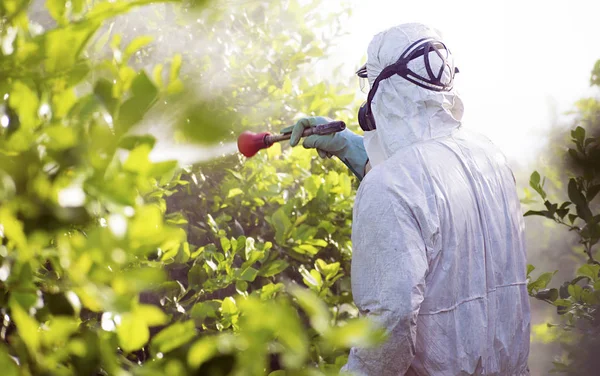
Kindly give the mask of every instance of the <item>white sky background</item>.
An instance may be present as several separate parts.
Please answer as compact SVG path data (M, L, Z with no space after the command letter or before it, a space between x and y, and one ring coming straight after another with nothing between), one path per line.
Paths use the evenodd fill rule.
M600 12L600 2L589 0L566 0L450 1L345 0L352 4L353 14L345 26L349 34L341 39L326 62L328 68L343 64L341 75L352 78L355 70L365 62L368 43L375 34L389 27L406 22L422 22L440 30L461 72L457 75L456 86L463 98L465 105L464 126L486 134L514 162L525 165L532 162L536 154L544 145L545 132L553 122L552 118L573 108L573 103L580 98L595 93L589 87L589 77L594 64L600 57L600 29L598 19ZM324 11L334 10L342 0L323 0ZM327 69L319 69L324 78L331 74ZM350 82L358 86L358 81L353 78Z

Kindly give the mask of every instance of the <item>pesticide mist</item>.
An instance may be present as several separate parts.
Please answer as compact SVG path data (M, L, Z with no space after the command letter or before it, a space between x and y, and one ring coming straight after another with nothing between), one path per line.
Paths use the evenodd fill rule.
M321 0L246 0L150 3L145 0L67 1L18 2L25 11L4 19L2 72L7 78L0 110L0 298L5 319L0 325L0 360L8 374L75 374L261 375L304 372L337 376L352 346L377 344L382 335L360 316L351 295L352 215L358 180L338 159L319 158L315 151L280 143L247 159L237 153L236 137L243 131L277 133L305 115L329 116L357 132L357 109L364 98L355 79L330 66L338 38L348 31L350 8ZM535 275L556 270L554 284L570 279L582 260L580 237L548 218L526 217L527 244ZM572 123L555 127L546 153L533 163L514 168L524 210L546 210L533 188L526 190L534 168L545 178L549 201L567 200L570 170L562 169ZM563 351L548 323L560 322L556 307L532 299L533 330L530 360L532 376L546 375ZM597 100L586 103L592 119L596 119ZM361 61L344 61L351 69Z

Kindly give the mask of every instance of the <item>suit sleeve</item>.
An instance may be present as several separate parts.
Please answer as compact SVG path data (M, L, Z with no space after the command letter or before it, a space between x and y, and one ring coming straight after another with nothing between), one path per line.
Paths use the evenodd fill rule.
M352 348L347 363L341 371L356 375L367 376L404 375L409 368L415 355L418 313L425 294L425 279L428 269L428 264L425 244L417 221L406 203L391 191L367 190L362 191L357 200L354 212L352 237L353 245L352 276L352 289L354 301L362 314L387 331L388 340L377 348Z

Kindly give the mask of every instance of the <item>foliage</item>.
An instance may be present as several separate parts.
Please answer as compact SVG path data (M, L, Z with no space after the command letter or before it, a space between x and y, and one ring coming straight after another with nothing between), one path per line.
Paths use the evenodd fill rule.
M278 145L245 163L235 157L183 172L171 161L156 163L148 159L156 141L152 136L129 134L152 109L165 102L179 103L188 96L179 73L186 57L168 57L170 65L150 67L137 51L150 45L146 36L125 41L117 35L94 39L110 19L151 1L71 2L49 1L45 4L54 20L45 30L27 18L28 1L5 0L1 4L2 19L0 172L0 308L4 318L0 334L0 361L4 374L114 374L119 375L206 374L263 374L279 368L297 374L337 374L350 346L372 344L382 338L366 321L355 319L348 282L350 249L349 239L352 187L351 176L333 161L319 161L306 150L281 151ZM248 127L264 112L272 125L287 124L302 110L338 117L337 110L352 104L352 93L332 98L331 92L343 93L345 89L325 82L312 86L303 67L323 52L311 25L304 24L302 12L309 12L290 0L275 8L301 25L283 36L274 32L284 24L272 22L264 2L236 10L243 21L232 25L231 31L261 33L263 43L278 34L268 51L238 50L257 64L235 86L254 93L246 97L222 87L223 94L212 102L205 99L182 111L179 129L183 137L210 144L230 133L229 122ZM90 50L91 40L94 48L111 53L95 55ZM232 73L246 64L229 62ZM221 18L216 24L225 27L231 22ZM206 64L187 58L206 70Z
M595 374L597 367L597 361L593 355L600 344L596 339L600 334L600 263L598 259L598 243L600 239L600 214L597 199L600 188L600 137L594 134L600 127L600 102L592 97L578 102L577 106L578 114L576 121L579 125L570 132L573 147L568 149L568 154L571 159L570 171L572 175L569 179L566 188L568 200L562 202L550 199L544 188L544 181L536 170L530 177L530 186L543 199L545 208L541 210L531 210L524 214L547 217L576 235L579 240L578 248L585 257L580 260L582 264L578 269L574 278L566 281L558 288L547 288L555 272L544 272L534 281L529 274L535 269L531 264L528 268L528 289L531 296L556 306L558 314L563 316L562 333L557 333L557 338L566 344L567 354L566 360L554 362L556 371L572 374ZM592 84L598 85L594 78L597 74L592 73ZM600 65L596 64L595 72Z

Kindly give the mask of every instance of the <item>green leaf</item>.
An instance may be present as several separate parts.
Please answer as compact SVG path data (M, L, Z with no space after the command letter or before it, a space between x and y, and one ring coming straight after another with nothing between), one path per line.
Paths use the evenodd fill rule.
M285 239L285 236L292 226L292 224L289 218L282 207L281 207L272 215L271 219L274 229L275 227L277 241L280 243L284 243Z
M0 344L0 368L2 371L4 376L19 376L20 374L19 367L14 359L9 356L8 350L4 344Z
M56 93L52 96L51 101L51 108L53 112L53 118L58 119L64 119L65 117L75 115L69 111L74 108L78 99L75 93L75 89L70 88L60 93ZM71 76L74 82L69 82L68 85L73 85L77 84L78 77ZM86 76L89 69L85 68L86 69L85 74ZM83 80L83 76L79 78Z
M260 291L260 298L263 300L267 300L272 299L275 295L275 294L279 292L284 291L285 287L282 283L272 284L274 283L270 283L264 286L263 286L261 290Z
M11 301L18 303L22 308L28 310L34 306L38 300L37 294L33 292L25 292L13 291L10 296Z
M274 261L262 266L259 272L259 275L262 276L267 277L271 277L276 275L284 271L289 265L289 263L283 260L276 260Z
M533 291L537 292L538 290L546 288L547 286L550 282L552 278L557 271L553 271L555 272L547 272L540 275L536 281L529 283L528 287L529 291Z
M304 180L304 187L309 195L310 198L316 196L320 186L321 186L322 182L321 178L318 177L314 175L311 175L311 176Z
M79 324L77 319L70 317L54 317L46 323L47 329L42 337L42 340L45 346L50 347L64 344L65 341L74 333L79 329Z
M129 313L121 315L121 321L117 328L117 333L120 347L127 353L141 349L148 341L150 337L148 326L142 317Z
M234 189L230 189L228 193L227 198L230 198L243 194L243 191L239 188L232 188Z
M237 313L238 311L237 304L236 306L236 302L232 297L228 297L224 299L223 299L220 310L223 315L233 315Z
M149 36L138 36L127 46L124 52L123 61L127 62L131 56L144 47L153 41L153 37Z
M155 101L158 94L158 90L148 77L145 72L140 71L133 80L131 88L132 97L130 98L122 104L120 109L117 124L120 134L127 132L130 128L141 120L146 112Z
M127 150L132 150L139 146L143 144L147 144L151 150L153 148L156 142L155 136L147 135L128 135L121 138L119 142L119 147Z
M586 135L585 129L580 126L579 126L575 128L577 129L571 131L571 135L574 140L581 144L585 138L585 133Z
M152 165L149 159L149 155L151 151L150 145L145 144L141 144L129 153L128 157L123 165L124 170L144 175L151 170Z
M203 285L208 278L208 275L204 269L201 264L196 264L189 270L188 275L188 282L190 287L196 290L201 289Z
M531 174L530 178L530 182L529 182L532 189L533 189L544 199L546 198L546 194L542 187L543 183L541 185L540 182L540 174L536 171L535 171Z
M174 260L175 262L179 264L183 264L187 262L190 258L191 252L190 254L190 250L189 243L184 241L180 243L176 256Z
M156 326L163 325L167 323L169 319L167 315L157 306L144 304L139 304L135 309L134 313L136 317L141 319L145 322L147 326L151 327Z
M177 54L172 58L171 65L169 75L169 79L170 81L174 81L178 78L182 63L182 58L181 54Z
M315 263L315 267L320 273L326 277L326 280L330 280L335 277L340 269L340 264L339 262L335 262L330 264L328 264L324 261L320 259L317 259Z
M316 255L319 251L319 249L312 245L308 244L300 244L299 246L295 247L294 248L295 251L302 254L308 253L312 255Z
M64 125L55 125L44 128L44 132L48 139L45 143L49 151L50 150L64 150L72 147L78 144L80 141L75 129L63 126Z
M324 247L328 246L328 242L322 239L308 239L304 241L307 244L314 245L312 246Z
M284 78L284 82L282 86L282 91L286 94L288 94L292 92L292 82L288 75Z
M576 150L569 148L568 150L568 154L577 162L581 161L578 153Z
M230 240L225 237L221 237L220 240L221 247L224 252L228 252L231 248L231 245Z
M544 300L555 301L559 298L559 293L557 289L553 288L551 289L539 290L535 297L541 300Z
M348 197L351 196L352 192L352 181L349 175L341 174L339 184L341 192L340 192L344 197Z
M595 283L600 278L598 277L600 270L600 265L592 264L585 264L578 269L577 274L579 276L588 277L591 281Z
M591 202L600 191L600 184L596 184L598 185L594 185L589 188L588 188L586 196L588 202Z
M258 270L252 267L249 267L242 272L239 278L242 280L250 282L254 281L256 277L258 274Z
M583 289L582 288L581 296L581 300L583 304L588 305L595 305L599 303L599 300L597 296L591 291L587 288Z
M153 177L159 179L166 177L168 177L167 181L171 179L174 173L178 166L178 161L163 161L165 162L152 163L150 168L147 174L149 177Z
M308 214L310 213L305 213L302 215L297 217L296 221L294 223L294 227L296 227L305 222L308 217Z
M212 358L219 353L217 346L217 338L210 336L206 336L201 339L193 344L189 351L187 355L187 360L189 365L193 368L197 368L203 363Z
M245 248L247 239L245 236L239 236L235 242L235 247L234 252L238 253L244 250L245 252ZM233 245L233 240L232 243Z
M60 24L64 24L66 20L65 19L65 5L68 0L46 0L46 7L50 15Z
M253 260L252 263L256 261L260 258L256 255L258 252L255 247L255 241L253 238L249 237L247 239L246 237L246 242L244 251L245 259L248 261Z
M298 269L303 277L303 280L306 286L310 287L312 289L319 291L323 283L321 275L318 271L313 269L309 272L303 265Z
M41 339L40 335L38 322L27 314L18 304L11 304L11 315L18 330L18 334L25 344L31 353L35 354L39 348Z
M32 88L20 81L16 81L12 86L10 95L8 100L10 107L14 109L18 116L20 126L26 129L30 129L34 127L39 123L38 116L39 100L38 95Z
M213 318L217 318L217 313L221 305L218 301L209 301L205 302L196 303L192 308L190 312L191 317L195 319L203 320L208 317Z
M166 279L166 275L165 270L158 268L139 265L138 267L124 270L120 275L124 284L129 292L138 293L150 288L152 288Z
M20 249L18 256L20 260L28 260L32 255L27 244L27 239L23 229L23 225L13 214L7 206L0 208L0 223L3 228L3 233L7 240L13 242Z
M585 205L587 204L585 198L579 189L578 185L575 179L571 178L569 181L568 186L568 192L569 198L574 204L578 206Z
M529 276L532 271L535 270L535 266L531 265L532 264L528 264L527 267L527 271L526 275Z
M324 53L323 49L322 49L316 45L313 44L307 52L306 50L306 55L314 58L323 56L324 54Z
M114 114L118 101L113 95L113 83L106 79L100 78L96 83L94 87L94 94L111 114ZM136 137L135 135L130 137Z
M530 186L535 189L539 184L540 182L540 174L536 171L535 171L531 174L530 179Z
M316 331L322 335L328 331L330 324L331 316L327 306L321 299L311 291L297 287L293 287L289 292L296 298L297 302L307 314L309 316L311 325Z
M238 172L230 169L226 169L228 172L238 180L240 181L244 180L243 176Z
M556 306L561 307L568 307L572 305L572 303L570 300L566 299L557 299L552 303Z
M534 215L541 216L548 218L553 219L554 217L552 213L548 211L538 211L528 210L524 215L525 217Z
M571 296L577 301L581 299L582 291L583 291L582 287L576 284L570 284L568 287L568 291L570 295Z
M191 341L196 335L196 330L193 319L189 321L179 322L169 326L157 334L151 341L151 348L154 354L160 352L164 354L169 352Z
M183 83L180 79L176 79L176 80L170 82L167 86L167 93L171 95L173 94L177 94L183 91L184 87Z
M336 347L340 348L363 347L371 347L382 343L385 339L385 333L382 329L376 328L367 319L359 319L349 321L343 326L336 327L327 333L326 338L327 342Z
M587 201L584 195L580 190L578 185L575 179L571 178L568 185L568 191L569 199L576 205L577 215L581 218L587 222L592 218L592 214Z
M48 73L62 73L71 71L77 62L82 51L89 40L102 23L99 21L89 19L85 22L75 23L71 24L67 27L54 29L49 31L41 36L45 41L44 49L45 53L45 59L44 64L45 68Z
M162 88L163 86L162 71L163 73L163 64L156 64L153 69L152 73L152 77L154 81L159 88Z
M235 284L236 291L240 294L242 294L247 291L248 287L248 282L242 280L238 280Z

